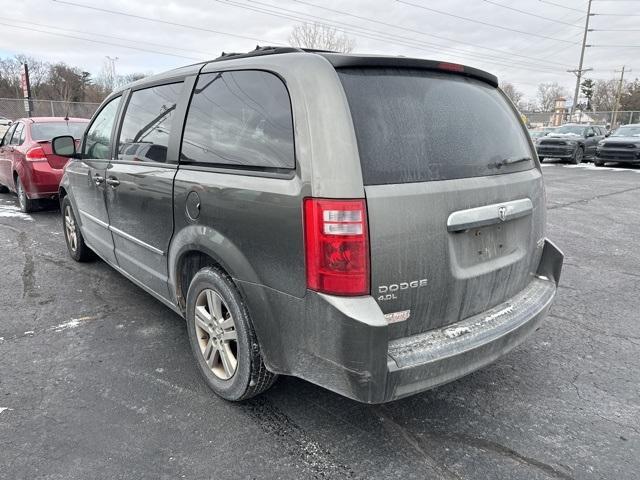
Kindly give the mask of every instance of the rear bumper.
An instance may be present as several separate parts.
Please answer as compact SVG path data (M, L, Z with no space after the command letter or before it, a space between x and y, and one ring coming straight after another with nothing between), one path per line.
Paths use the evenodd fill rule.
M547 239L536 275L525 289L501 305L452 325L397 340L388 341L388 324L373 297L334 297L310 292L301 300L254 284L239 282L246 296L267 367L277 373L295 375L358 401L369 403L381 403L397 399L429 389L456 379L489 364L521 343L536 327L545 316L555 296L563 260L563 254Z
M50 198L57 197L59 186L63 173L63 169L55 169L50 166L48 162L44 161L37 161L35 162L26 162L22 169L18 172L21 177L27 196L31 199Z

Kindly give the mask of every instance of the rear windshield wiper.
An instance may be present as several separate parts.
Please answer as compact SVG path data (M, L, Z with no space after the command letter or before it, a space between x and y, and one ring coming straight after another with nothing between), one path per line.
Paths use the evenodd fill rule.
M494 163L489 164L489 167L498 168L498 169L506 165L510 165L518 163L531 161L533 159L530 157L522 157L520 158L507 158L500 161L492 162Z

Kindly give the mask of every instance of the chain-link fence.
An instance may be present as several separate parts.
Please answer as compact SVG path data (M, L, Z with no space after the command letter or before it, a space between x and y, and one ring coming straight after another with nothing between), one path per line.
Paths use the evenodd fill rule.
M591 112L583 112L577 111L572 115L565 113L543 112L522 112L530 126L551 126L570 122L600 125L604 126L608 125L612 128L622 125L633 123L640 123L640 111L621 111L615 112L611 111Z
M62 117L68 116L70 117L91 118L91 117L100 104L88 102L69 102L53 100L31 100L31 116ZM0 98L0 116L13 120L28 116L24 99L20 99Z

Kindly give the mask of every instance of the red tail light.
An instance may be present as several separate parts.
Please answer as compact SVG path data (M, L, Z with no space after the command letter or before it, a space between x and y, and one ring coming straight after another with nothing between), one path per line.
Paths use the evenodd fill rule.
M444 70L456 72L464 72L464 66L459 64L443 62L442 62L438 64L438 68L442 70Z
M338 295L366 295L370 293L369 278L369 249L366 204L364 199L348 200L341 200L306 198L304 202L307 288L324 293Z
M46 155L44 151L41 147L34 147L27 151L25 156L27 161L46 161L47 159Z

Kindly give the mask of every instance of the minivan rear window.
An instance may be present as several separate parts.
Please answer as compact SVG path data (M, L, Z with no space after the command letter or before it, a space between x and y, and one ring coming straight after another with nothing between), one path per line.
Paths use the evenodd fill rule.
M459 75L407 68L369 68L338 68L338 73L344 88L352 115L365 185L390 184L443 180L517 172L534 168L531 147L515 111L497 89L481 81Z

